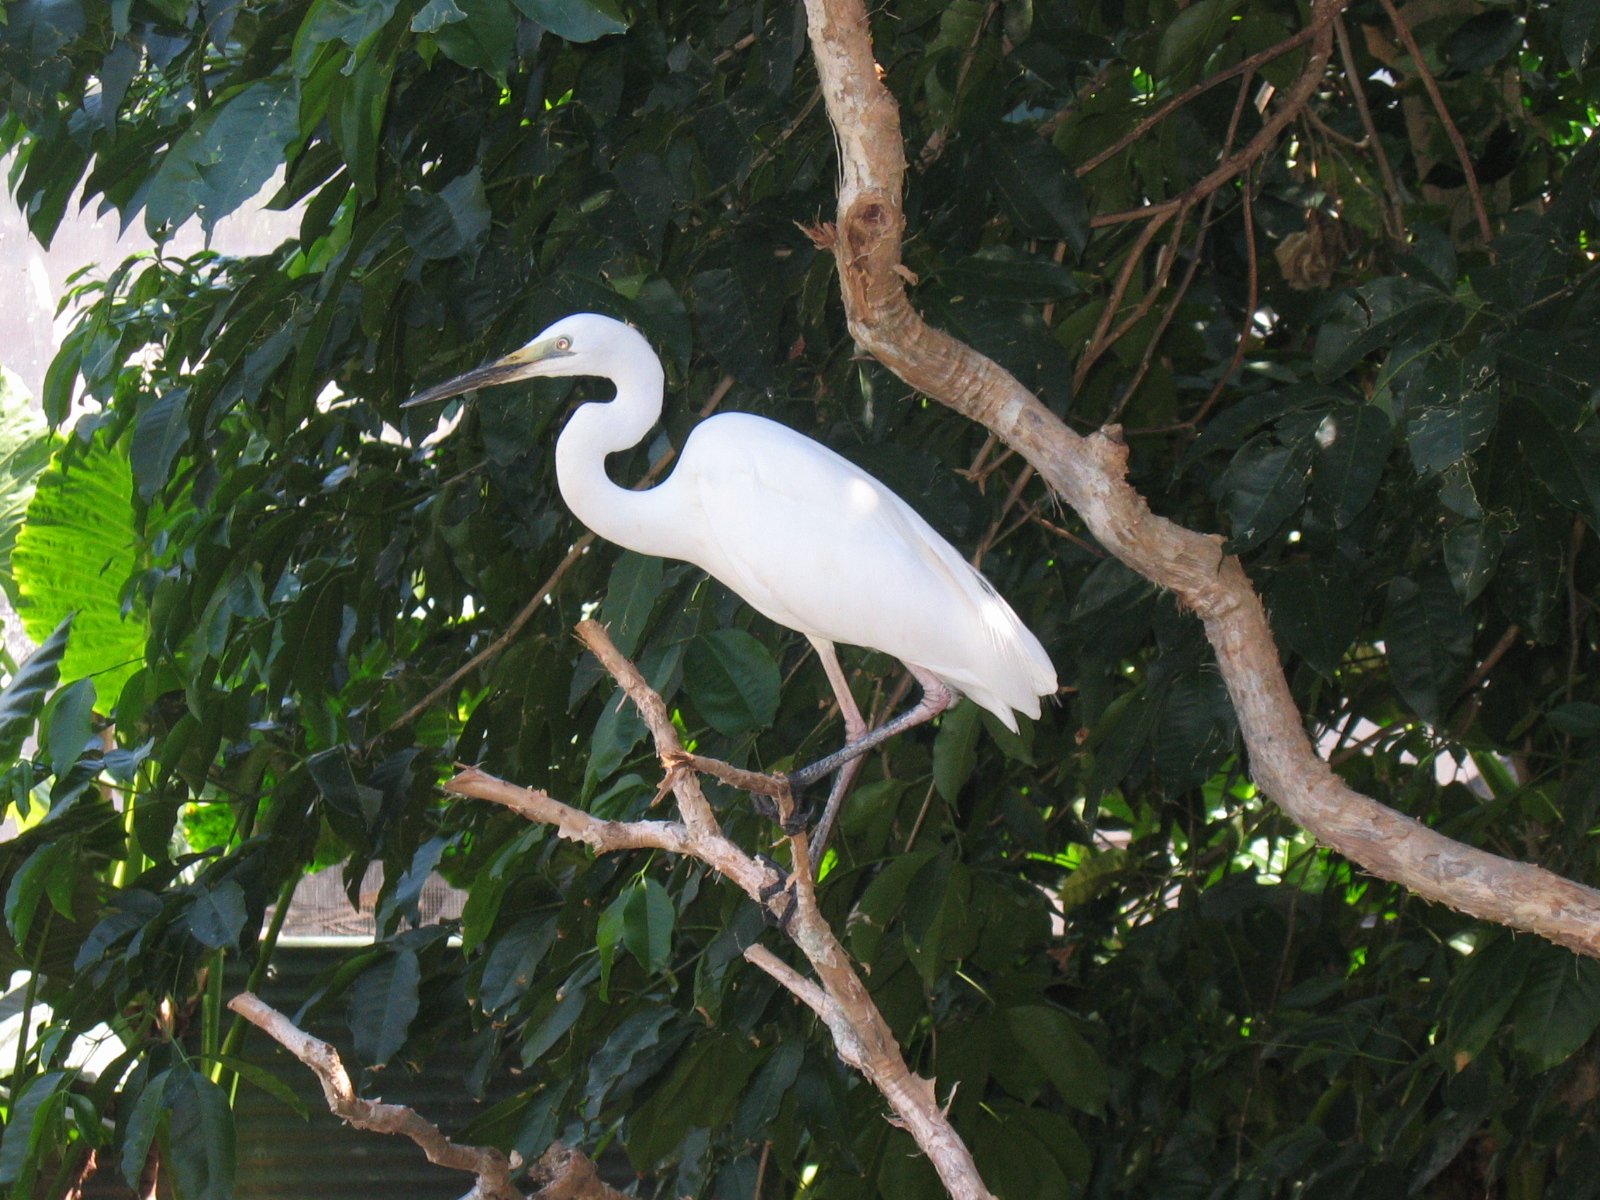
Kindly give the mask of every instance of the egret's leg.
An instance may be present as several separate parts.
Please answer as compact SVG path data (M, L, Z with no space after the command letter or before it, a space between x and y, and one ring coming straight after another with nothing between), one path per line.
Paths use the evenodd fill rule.
M855 742L867 734L866 724L840 666L832 643L812 637L812 642L836 697L844 720L847 745ZM821 817L812 831L809 850L813 864L819 866L840 808L865 760L859 756L846 761L836 775Z
M787 775L791 787L803 787L855 760L891 737L930 720L953 705L957 698L956 694L934 675L919 668L907 666L923 689L922 695L917 705L882 725L851 741L840 750Z

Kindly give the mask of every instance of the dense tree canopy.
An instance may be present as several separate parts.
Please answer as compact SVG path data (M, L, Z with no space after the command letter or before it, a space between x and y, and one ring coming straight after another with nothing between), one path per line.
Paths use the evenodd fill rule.
M1252 787L1229 700L1195 617L1094 544L1007 449L855 352L825 242L838 162L798 4L690 0L24 1L0 9L0 133L35 236L47 242L70 205L108 206L159 237L193 219L210 227L284 170L276 202L301 212L299 235L258 259L139 257L83 279L76 318L41 396L48 434L13 404L1 428L0 578L41 647L0 696L5 798L27 831L0 849L6 962L50 1015L11 1063L0 1186L58 1195L87 1159L137 1180L154 1145L183 1198L226 1196L234 1034L221 1013L223 963L264 972L277 934L264 915L311 866L385 867L381 940L323 980L308 1004L347 1011L361 1061L394 1072L466 1057L471 1089L515 1068L521 1083L467 1134L536 1157L552 1139L625 1153L647 1196L936 1196L934 1175L809 1013L739 955L767 932L757 908L698 866L655 854L592 854L506 812L439 793L451 762L468 762L609 818L644 815L662 778L643 723L571 631L592 612L666 699L685 743L734 764L779 771L834 747L841 725L810 649L689 567L587 543L556 495L551 444L570 406L597 386L548 382L483 393L445 433L406 396L512 348L564 312L596 309L632 320L662 352L670 384L662 432L611 466L636 482L713 406L772 415L874 471L979 563L1051 651L1064 693L1017 736L968 703L869 760L818 893L916 1069L929 1076L999 1196L1596 1195L1600 964L1423 903L1318 848ZM1263 594L1307 728L1353 786L1459 839L1590 882L1600 876L1600 701L1594 592L1600 573L1600 270L1596 266L1600 3L1357 0L1318 54L1305 4L1232 0L895 0L872 14L876 57L901 110L908 168L906 274L923 315L1003 364L1076 428L1124 427L1134 483L1162 515L1226 538ZM857 694L879 719L908 695L893 661L846 651ZM459 924L413 926L419 881L435 868L472 892ZM707 784L725 828L747 848L771 849L776 832L740 792ZM70 1051L103 1024L125 1051L91 1080Z

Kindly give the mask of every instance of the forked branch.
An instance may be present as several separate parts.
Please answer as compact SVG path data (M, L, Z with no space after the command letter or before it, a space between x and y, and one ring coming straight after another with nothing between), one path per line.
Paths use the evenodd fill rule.
M329 1111L350 1125L370 1131L407 1137L417 1144L433 1164L475 1175L477 1183L463 1200L523 1200L522 1194L510 1181L511 1173L521 1167L520 1160L491 1147L464 1146L449 1139L440 1129L409 1107L359 1097L337 1051L330 1045L304 1032L285 1016L250 992L243 992L229 1000L229 1008L262 1030L308 1067L319 1079Z
M791 875L786 879L775 867L743 850L723 833L695 772L703 769L779 800L780 815L789 799L787 789L768 777L738 771L685 754L664 702L594 621L580 623L577 634L627 694L643 718L666 769L666 787L675 795L682 820L605 821L537 790L518 787L472 767L463 768L444 787L453 794L498 803L600 854L622 850L650 848L695 858L737 886L766 909L804 955L816 978L808 979L761 945L748 947L744 955L815 1012L828 1027L840 1057L863 1074L882 1095L933 1164L950 1194L960 1200L992 1200L967 1149L936 1100L933 1082L911 1072L892 1033L836 936L818 911L806 834L789 837Z
M1600 957L1600 893L1550 872L1466 846L1349 788L1314 751L1290 691L1266 613L1237 557L1225 554L1219 537L1199 535L1155 514L1125 479L1127 452L1116 426L1082 439L998 364L925 322L909 302L902 267L904 161L897 106L875 68L864 0L806 0L812 48L841 157L838 222L832 238L849 327L857 342L912 386L983 425L1027 460L1078 513L1099 543L1140 574L1175 594L1180 604L1201 618L1238 716L1254 780L1265 794L1318 840L1380 877L1476 917L1535 933L1585 954ZM1297 87L1315 83L1333 48L1333 22L1346 0L1313 0L1308 18L1310 67Z

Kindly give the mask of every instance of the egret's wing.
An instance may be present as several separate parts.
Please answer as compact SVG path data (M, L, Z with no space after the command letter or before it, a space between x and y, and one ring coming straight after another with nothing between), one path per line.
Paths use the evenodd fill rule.
M678 470L701 549L695 560L769 618L816 638L877 649L933 672L1010 722L1011 708L1037 714L1037 696L1055 689L1055 674L1042 647L985 579L911 507L860 468L792 429L746 414L727 414L701 425L685 448Z

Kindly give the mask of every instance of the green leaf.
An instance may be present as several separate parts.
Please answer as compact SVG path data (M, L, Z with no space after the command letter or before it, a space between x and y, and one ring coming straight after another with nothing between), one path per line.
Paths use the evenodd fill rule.
M1587 1042L1600 1023L1600 962L1574 955L1570 950L1537 941L1510 1016L1515 1028L1514 1044L1517 1050L1528 1058L1534 1071L1545 1071L1567 1060Z
M348 747L338 746L314 755L306 761L308 771L319 792L330 805L341 812L360 819L370 828L375 824L382 808L383 794L379 789L356 782Z
M495 942L485 962L479 989L479 1000L487 1011L494 1012L509 1008L522 998L532 987L538 966L554 942L558 930L553 918L524 917Z
M1600 530L1600 435L1585 404L1566 403L1546 392L1530 397L1518 410L1517 431L1525 457L1535 477L1557 502L1583 515L1593 529Z
M59 892L63 875L69 887L79 864L73 843L66 841L50 842L33 851L14 872L7 887L4 900L4 921L18 945L26 942L47 890L54 895Z
M625 761L648 732L645 722L620 687L613 691L590 738L583 791L585 800L592 796L598 784L612 775Z
M766 347L769 334L757 328L752 301L739 274L727 267L702 270L690 281L696 335L701 347L741 383L753 387L769 387L772 376L770 357Z
M1329 414L1317 431L1318 449L1312 477L1312 496L1321 509L1330 513L1335 527L1346 528L1371 500L1382 477L1393 440L1393 430L1389 417L1374 404L1356 406L1341 406Z
M641 1055L650 1051L661 1043L663 1028L678 1015L670 1006L652 1004L644 1007L637 1007L622 1019L600 1047L588 1056L588 1070L585 1090L593 1103L606 1097L615 1081L624 1075Z
M1197 68L1222 41L1239 0L1197 0L1176 13L1163 29L1156 56L1156 75L1164 78L1186 67Z
M296 74L303 78L309 71L319 53L327 43L337 40L352 48L359 46L381 30L393 15L398 5L398 0L314 0L307 15L296 32L291 60Z
M501 80L516 43L517 16L510 0L456 0L467 18L463 21L442 24L434 34L440 49L451 59L466 68L481 71Z
M245 894L241 884L231 879L225 879L213 887L203 889L196 896L185 916L185 921L192 936L203 945L213 950L238 947L238 940L248 916Z
M922 866L911 880L906 892L904 907L904 942L907 955L927 988L933 989L946 963L963 958L974 947L977 921L970 908L971 874L970 869L947 848Z
M147 1081L132 1106L123 1140L121 1167L123 1178L133 1188L138 1188L153 1143L168 1116L168 1107L165 1095L167 1084L173 1073L172 1068L158 1073Z
M151 237L160 240L198 214L208 235L223 218L259 192L283 161L285 148L298 134L299 85L295 80L280 78L253 82L196 119L167 153L150 184L144 222Z
M1500 395L1498 380L1491 379L1482 386L1470 387L1463 380L1459 397L1442 404L1422 406L1409 417L1406 424L1407 445L1416 470L1423 474L1437 473L1460 461L1483 445L1492 433L1499 415ZM1459 371L1447 366L1452 378L1459 379Z
M163 1164L171 1168L177 1200L231 1200L236 1161L234 1124L227 1094L207 1077L191 1069L174 1068L168 1077L163 1096L169 1109L167 1139L170 1148Z
M599 985L599 995L602 1001L609 1001L609 983L618 948L622 946L627 922L627 908L633 898L633 890L629 889L618 896L601 912L596 925L596 947L600 966Z
M1447 530L1443 539L1443 556L1446 568L1463 605L1471 604L1482 592L1494 574L1509 532L1505 519L1501 514L1493 513L1481 520L1461 522Z
M722 1034L698 1037L676 1061L667 1079L638 1110L625 1146L636 1169L647 1170L667 1157L692 1127L718 1128L728 1121L747 1082L762 1060L746 1039Z
M415 951L404 945L393 948L389 954L362 973L349 989L348 1018L358 1056L369 1066L385 1066L404 1044L419 1007L420 964Z
M932 768L934 782L940 796L949 803L956 804L961 790L973 772L977 761L976 746L980 727L979 708L969 700L965 699L943 715L933 745Z
M752 635L740 629L717 629L696 638L690 645L683 664L683 685L698 712L721 734L732 737L771 725L778 709L781 674L769 651Z
M635 653L650 617L662 595L664 567L663 560L656 556L623 551L614 564L607 583L600 617L617 649L626 657Z
M466 19L467 14L460 9L454 0L428 0L412 19L409 27L412 32L425 33L433 33L443 26Z
M1168 789L1175 792L1199 785L1212 775L1234 748L1237 726L1233 707L1219 671L1204 668L1179 674L1165 691L1158 720L1162 736L1153 743L1153 759L1157 774Z
M638 882L630 891L623 913L623 941L630 953L651 974L665 970L670 961L672 940L676 914L671 899L661 884L647 877Z
M140 498L148 504L168 482L172 463L188 439L187 388L178 387L170 389L141 405L134 427L130 452L132 471Z
M870 883L857 904L846 931L852 956L870 966L876 955L880 941L890 925L897 920L913 878L928 862L941 852L936 844L925 844L908 854L902 854L892 858Z
M1407 277L1386 276L1336 298L1333 317L1318 327L1313 357L1315 378L1326 384L1344 375L1375 350L1402 342L1409 344L1441 336L1462 315L1453 298L1424 283Z
M1078 1032L1074 1021L1066 1013L1044 1006L1026 1005L1007 1008L1004 1012L1007 1027L1027 1056L1042 1068L1064 1101L1090 1115L1099 1116L1110 1094L1110 1079L1104 1063Z
M1020 230L1028 236L1065 240L1077 257L1082 255L1087 245L1090 231L1088 207L1069 162L1049 141L1032 132L1002 126L984 142L984 159L1004 207ZM1206 4L1217 0L1200 0Z
M1291 563L1267 578L1263 589L1273 628L1285 647L1302 657L1318 673L1331 680L1359 630L1361 611L1360 598L1347 573L1304 561Z
M262 1065L235 1055L218 1053L206 1056L206 1061L218 1063L240 1078L277 1099L304 1121L310 1118L310 1110L308 1104L290 1085Z
M1556 706L1545 715L1552 727L1565 736L1584 738L1600 735L1600 704L1586 701L1572 701Z
M50 462L52 439L19 379L7 369L0 367L0 586L14 606L20 602L11 565L12 550L34 492L34 481Z
M53 773L59 777L66 774L88 746L92 735L96 690L92 679L81 679L58 691L51 699L45 710L43 725Z
M628 21L614 0L515 0L517 8L528 18L537 22L557 36L571 42L584 43L628 30Z
M135 597L128 612L124 608L124 589L137 571L143 542L137 530L131 471L126 454L97 441L68 465L63 451L40 477L11 559L21 600L19 614L30 638L43 641L69 614L73 614L71 645L61 663L61 674L68 679L95 678L99 700L109 711L125 684L142 665L147 634L142 603Z
M406 193L401 222L407 243L423 259L449 259L476 251L488 234L491 218L480 167L475 167L455 177L436 192L415 188Z
M1562 6L1561 45L1570 67L1579 68L1585 65L1600 40L1600 0L1567 0Z
M543 1018L536 1025L530 1022L530 1031L523 1041L520 1053L524 1069L540 1059L562 1036L569 1031L583 1013L587 997L585 986L575 986L570 978L556 993L555 1001Z
M36 1171L42 1151L46 1149L48 1126L61 1120L62 1102L69 1077L62 1071L50 1071L27 1080L11 1105L3 1135L0 1139L0 1183L12 1184L22 1179L32 1163Z
M1510 11L1489 11L1470 17L1445 38L1440 48L1446 61L1453 70L1465 72L1488 68L1501 61L1522 43L1525 26L1524 21Z
M1300 508L1305 495L1312 458L1311 439L1299 439L1287 445L1279 444L1268 435L1261 435L1246 443L1235 455L1222 477L1231 529L1230 551L1241 553L1260 545Z
M74 618L70 613L43 641L39 648L22 663L13 677L0 692L0 765L17 759L25 740L31 735L44 706L46 696L55 686L60 676L60 666L68 649L69 632Z
M1008 247L987 248L940 269L933 279L955 295L1010 301L1048 301L1077 295L1084 289L1071 269L1046 257L1030 254Z
M1391 582L1383 624L1383 633L1392 679L1401 696L1429 725L1441 726L1470 662L1473 626L1448 576L1442 571L1429 571L1417 579L1401 577Z

